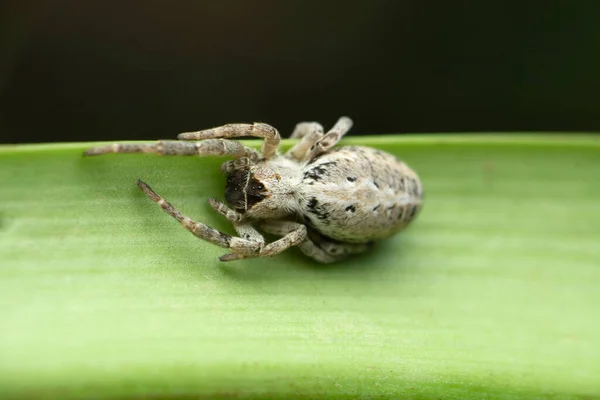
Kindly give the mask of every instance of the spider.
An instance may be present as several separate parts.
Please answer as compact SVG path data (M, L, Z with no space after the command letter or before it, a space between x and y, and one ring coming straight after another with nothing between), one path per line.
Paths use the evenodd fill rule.
M403 162L383 151L367 147L353 146L334 147L352 126L352 119L342 116L327 133L318 122L300 122L290 137L300 139L286 154L279 154L280 135L275 128L265 123L231 124L200 131L178 134L178 140L161 141L151 144L115 144L88 149L83 155L93 156L111 153L154 153L167 156L195 156L226 155L234 158L221 164L221 170L227 177L225 197L228 204L213 198L208 201L212 208L231 222L238 236L232 236L190 219L159 195L147 184L139 180L137 184L144 193L167 213L179 221L183 227L199 238L231 251L218 259L225 261L274 256L293 246L298 246L304 254L319 262L328 263L368 250L375 241L389 237L402 230L414 219L421 207L423 192L421 181L415 172ZM229 139L250 136L264 139L261 153L234 140ZM268 244L260 231L280 237Z

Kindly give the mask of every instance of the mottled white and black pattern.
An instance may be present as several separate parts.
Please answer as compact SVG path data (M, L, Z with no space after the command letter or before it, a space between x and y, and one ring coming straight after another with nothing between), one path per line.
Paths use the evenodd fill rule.
M404 228L414 217L420 208L422 196L422 186L417 176L407 165L388 153L366 147L348 146L332 150L322 155L316 160L304 167L302 181L298 188L298 197L301 211L307 224L328 237L345 242L362 243L388 237Z
M230 249L230 253L219 258L224 261L258 257L273 256L292 246L297 246L308 256L325 264L368 250L375 241L389 237L402 230L415 218L421 207L423 188L417 174L404 163L393 156L380 150L357 146L333 147L350 128L353 121L343 116L326 134L321 125L315 122L304 122L297 125L292 137L300 139L285 155L278 155L280 136L276 129L266 124L232 124L202 131L181 134L177 139L194 141L160 141L154 144L117 144L89 149L85 154L89 156L111 153L154 153L162 155L229 155L234 159L224 163L221 168L227 176L225 198L231 207L215 199L208 201L212 207L232 223L239 237L230 236L187 217L158 195L144 182L139 181L138 186L167 213L179 221L182 226L198 237L215 245ZM262 153L246 147L238 141L226 139L245 136L261 137L265 140ZM279 240L267 244L259 231L280 236Z

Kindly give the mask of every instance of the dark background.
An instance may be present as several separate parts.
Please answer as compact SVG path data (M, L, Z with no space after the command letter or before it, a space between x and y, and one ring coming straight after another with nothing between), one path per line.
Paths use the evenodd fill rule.
M237 0L188 1L128 0L124 1L74 0L39 2L14 0L0 5L0 143L171 138L182 131L202 129L230 122L268 121L287 136L299 120L319 120L328 127L341 115L349 115L356 121L352 134L422 132L497 131L600 131L600 1L544 1L526 2L430 0L310 1L286 0L257 1Z

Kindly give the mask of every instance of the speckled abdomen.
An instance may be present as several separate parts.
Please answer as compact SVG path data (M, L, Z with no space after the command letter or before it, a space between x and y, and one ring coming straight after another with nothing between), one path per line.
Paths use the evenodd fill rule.
M377 149L357 146L347 146L334 149L320 157L304 168L299 197L303 217L306 223L328 237L341 241L354 243L367 242L388 237L402 230L414 219L420 208L423 194L422 185L416 173L404 163L392 155ZM312 194L319 193L318 198Z

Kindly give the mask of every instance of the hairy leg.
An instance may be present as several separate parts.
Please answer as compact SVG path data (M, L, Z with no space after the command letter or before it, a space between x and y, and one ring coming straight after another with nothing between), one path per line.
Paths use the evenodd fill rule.
M251 159L247 157L242 157L233 160L229 160L223 163L220 168L223 173L227 174L235 171L247 169L257 161L258 161L258 157Z
M302 122L297 124L295 129L290 138L300 138L301 140L292 147L286 154L287 157L292 158L298 161L303 161L306 159L307 153L310 147L323 137L324 133L322 125L316 122Z
M242 259L261 257L271 257L276 255L293 246L299 245L305 241L307 236L307 231L304 225L299 224L295 229L289 231L280 239L270 243L263 247L258 253L248 254L233 253L225 255L219 258L222 261L230 261Z
M331 129L321 138L310 147L306 156L306 160L312 160L327 151L340 141L339 140L351 129L353 122L349 117L341 117Z
M233 224L234 228L240 237L245 239L262 243L264 246L264 237L249 223L243 220L243 215L227 206L227 205L216 199L212 198L208 200L210 206L217 212L223 216Z
M231 249L232 253L218 257L222 261L231 261L250 258L275 256L290 247L297 245L305 239L307 234L306 228L302 225L290 232L282 238L266 245L262 236L255 228L248 223L242 222L234 222L234 227L241 237L234 237L219 231L200 222L196 222L184 215L150 188L146 183L138 180L138 185L148 197L160 205L163 210L181 223L183 227L199 238L221 247ZM225 205L214 200L211 204L218 212L227 216L228 211L223 209Z
M273 127L267 124L261 123L255 123L251 124L230 124L205 130L193 132L186 132L178 135L178 139L183 140L203 140L217 138L235 138L247 136L262 138L264 139L264 143L262 152L265 159L270 159L275 155L279 147L280 140L280 136L277 130Z
M241 214L227 206L226 204L214 198L210 198L208 201L210 206L217 212L223 216L228 220L233 223L241 222L243 218L242 214Z
M236 141L220 139L213 139L195 143L178 141L160 141L150 144L131 144L115 143L111 145L95 147L84 151L84 156L93 156L114 153L153 153L165 156L190 156L195 155L199 156L218 155L229 155L237 158L241 157L258 158L258 153L254 150L247 147Z
M370 248L370 244L362 244L344 243L328 241L320 234L310 231L303 242L297 245L301 251L310 258L322 263L330 263L341 260L352 254L362 253ZM274 235L283 236L303 225L297 222L285 221L265 221L259 226L263 231Z
M231 249L235 253L239 253L243 255L250 254L258 254L260 257L260 252L264 245L264 240L260 235L260 241L238 237L234 237L210 227L200 222L196 222L184 215L150 188L146 183L138 180L138 185L148 197L160 205L165 212L180 222L183 227L199 238L218 246Z

